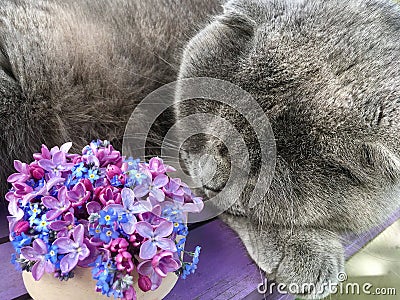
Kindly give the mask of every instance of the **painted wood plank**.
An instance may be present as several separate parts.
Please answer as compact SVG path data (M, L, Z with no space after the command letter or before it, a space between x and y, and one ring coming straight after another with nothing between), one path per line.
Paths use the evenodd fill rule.
M180 280L175 288L165 299L217 299L221 300L230 299L242 299L257 287L258 284L261 280L259 270L255 265L248 257L242 244L233 231L219 220L215 221L192 230L189 235L187 245L188 249L194 248L197 244L203 246L200 263L197 272L189 277L185 280ZM1 265L3 270L7 269L13 273L12 279L13 285L9 284L8 280L1 283L0 288L4 295L0 294L0 299L12 299L26 293L22 281L21 276L13 267L9 262L10 255L13 251L11 243L0 245L6 250L0 249L2 253Z
M202 246L202 250L198 267L196 273L190 276L185 280L179 280L177 284L171 292L165 299L170 300L177 300L198 299L202 300L217 299L223 300L228 299L241 299L256 289L261 279L259 270L248 256L241 242L234 232L229 228L220 220L216 220L193 230L189 234L186 249L191 249L198 245Z
M10 300L18 297L23 295L27 293L23 283L21 274L19 271L15 270L14 266L10 262L11 254L15 252L10 242L0 245L0 254L1 252L0 261L0 300Z
M293 300L294 297L287 295L282 295L275 290L272 294L261 295L257 290L257 286L262 280L258 269L248 256L243 246L235 233L220 221L215 221L194 230L190 234L188 240L188 249L195 246L196 244L203 245L203 249L197 273L185 280L180 280L171 292L166 299L218 299L222 300L229 299L234 299L259 300L263 299L272 300ZM400 218L400 210L391 216L382 224L363 234L346 236L344 244L346 259L352 256L386 228Z
M262 281L259 269L248 256L241 242L234 232L219 220L216 220L194 229L188 234L187 249L192 249L197 245L202 246L201 257L197 272L184 280L180 280L172 291L165 299L169 300L204 299L214 299L221 300L230 299L237 300L241 299L252 300L288 300L294 298L288 295L281 295L275 291L272 295L262 295L257 292L257 286ZM26 293L20 275L9 262L13 250L10 243L0 245L1 261L0 278L8 278L0 283L0 299L12 299ZM378 234L400 217L400 211L391 216L386 222L363 235L357 236L348 236L345 246L347 258L351 256Z
M0 201L0 239L6 237L8 237L9 234L8 223L6 216L8 215L8 212L7 207L5 201Z

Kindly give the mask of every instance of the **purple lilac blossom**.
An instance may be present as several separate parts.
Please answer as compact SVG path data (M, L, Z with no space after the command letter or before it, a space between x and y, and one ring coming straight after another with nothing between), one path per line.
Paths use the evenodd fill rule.
M31 261L37 261L32 268L32 273L33 277L36 281L40 280L46 270L47 273L53 273L55 270L55 268L51 261L46 258L46 254L48 253L48 248L47 244L40 239L33 240L33 247L29 246L26 246L21 249L21 254L27 259Z
M55 219L68 210L71 206L71 202L68 200L67 195L67 189L64 185L58 192L57 198L50 196L44 196L42 199L44 206L50 209L46 214L47 219L50 221Z
M39 165L40 166L45 170L56 175L59 175L61 171L62 172L68 171L72 169L75 165L72 163L68 163L66 157L66 153L62 151L58 151L52 155L52 159L42 159L38 161Z
M160 285L162 281L162 278L166 277L167 273L175 271L181 267L181 262L174 258L174 254L169 251L164 251L161 253L156 255L150 260L146 260L140 263L137 268L139 274L146 276L150 279L152 283L151 290L157 289Z
M52 222L49 226L49 228L57 232L58 232L57 237L70 237L73 231L74 227L75 220L74 216L70 211L63 216L63 220L59 220Z
M148 201L136 201L134 192L130 189L124 188L121 192L122 201L123 205L117 204L112 204L107 206L107 208L111 208L115 210L119 216L125 215L127 222L122 223L121 226L125 233L129 234L133 234L135 230L135 226L137 221L135 214L147 212L152 210L152 204Z
M77 225L72 234L73 240L67 237L62 237L58 239L52 244L58 246L58 250L60 254L67 254L60 260L60 268L63 273L68 273L77 265L79 261L84 259L89 256L90 252L87 246L84 242L84 228L82 224Z
M164 174L159 174L152 180L149 179L144 181L141 185L135 187L134 190L136 196L139 197L143 197L147 195L148 195L150 201L159 202L163 202L165 198L165 195L162 189L168 182L168 177Z
M68 199L71 203L73 208L74 207L81 206L90 198L90 192L86 190L86 189L85 185L81 182L80 182L71 189L73 190L68 191L66 195Z
M173 223L165 221L161 223L155 228L147 222L141 221L136 224L136 229L139 234L143 237L148 239L142 245L140 249L139 257L143 259L148 259L153 258L157 251L157 247L162 249L176 252L176 245L170 238L165 238L172 234L173 228Z

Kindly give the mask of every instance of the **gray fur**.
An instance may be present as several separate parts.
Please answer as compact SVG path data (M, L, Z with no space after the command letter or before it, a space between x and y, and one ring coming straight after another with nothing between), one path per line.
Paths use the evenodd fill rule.
M209 0L131 1L123 0L70 0L38 1L22 0L16 1L0 0L0 170L1 194L5 195L5 178L12 170L12 160L29 161L33 152L38 152L42 143L52 146L61 144L66 141L73 141L77 151L94 138L109 139L120 149L126 123L135 106L151 91L176 79L180 54L185 43L209 19L209 15L220 8L217 2Z
M396 4L385 0L318 1L248 0L233 0L224 5L224 13L188 43L182 59L180 78L207 76L231 81L251 93L268 116L276 139L277 151L276 171L270 188L254 209L247 208L248 196L257 179L257 166L260 162L257 142L252 131L238 113L217 103L208 101L184 102L178 109L178 118L199 112L218 112L237 126L245 138L253 162L252 175L238 205L232 208L223 218L239 234L253 258L263 270L270 274L268 278L284 283L314 283L319 289L329 280L336 282L338 272L343 270L343 249L340 235L346 232L360 233L384 221L400 205L400 144L399 140L400 128L400 9ZM215 177L202 179L206 193L210 196L223 188L230 171L229 157L218 139L207 136L196 136L186 142L184 159L192 172L206 174L209 164L201 162L200 157L205 153L213 155L218 167ZM317 296L315 288L297 292L303 297L310 298L326 296L329 290ZM217 122L204 125L225 137L230 134L221 130L221 124ZM231 192L233 198L236 191L234 186Z
M13 159L29 160L31 153L37 151L41 143L53 145L72 140L79 148L93 138L99 137L120 143L126 122L135 105L152 90L177 78L204 76L219 78L233 82L252 94L269 117L277 144L277 166L271 187L255 209L248 209L246 195L257 180L259 153L254 133L239 115L213 102L188 102L177 107L177 118L197 112L217 111L234 123L245 137L252 163L252 176L240 201L222 218L239 234L252 257L265 272L282 283L316 283L318 287L328 280L334 280L343 267L343 252L339 235L344 232L361 232L380 222L399 206L400 146L399 137L400 89L400 9L388 0L313 1L257 0L234 0L226 2L223 13L217 1L207 0L146 1L108 0L0 1L0 182L10 173ZM209 195L222 189L229 173L229 154L219 141L205 136L198 136L187 142L183 154L189 172L196 173L198 155L206 153L213 155L218 167L216 175L204 190ZM316 297L314 290L298 291L304 297ZM217 124L206 124L221 133ZM211 15L219 15L208 23Z

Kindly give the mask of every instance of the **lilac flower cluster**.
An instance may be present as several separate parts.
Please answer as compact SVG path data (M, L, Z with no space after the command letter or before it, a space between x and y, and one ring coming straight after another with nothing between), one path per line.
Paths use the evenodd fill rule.
M200 212L203 207L202 199L194 196L190 188L178 178L171 178L165 173L176 171L156 156L147 162L124 157L107 142L98 140L85 147L81 155L68 153L73 143L69 143L50 149L43 145L40 153L33 154L34 160L30 165L16 160L13 167L18 171L7 178L12 187L5 197L8 202L10 238L15 249L12 260L19 270L31 271L35 280L40 280L44 273L51 273L62 280L73 278L73 272L76 267L92 267L92 277L97 281L96 290L108 296L124 299L136 299L136 292L133 287L135 271L138 275L138 286L142 291L156 290L168 273L174 272L184 278L196 269L200 247L196 247L195 253L183 250L188 232L186 225L186 217L188 212ZM191 262L183 262L184 253L193 257Z

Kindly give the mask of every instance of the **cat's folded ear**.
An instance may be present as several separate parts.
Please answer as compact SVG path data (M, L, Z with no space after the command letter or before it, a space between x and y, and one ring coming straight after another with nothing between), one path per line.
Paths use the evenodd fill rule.
M230 14L226 14L219 16L216 18L220 23L225 25L232 29L239 30L247 35L252 36L253 36L255 27L255 22L244 15L237 13L228 13Z
M296 9L303 4L305 0L230 0L223 4L224 13L222 18L226 20L226 24L242 28L255 30L256 27L265 24L280 23L279 18L285 15L288 10Z
M236 1L230 1L223 5L224 13L216 18L220 23L225 25L233 29L239 30L248 35L252 36L257 25L257 23L246 13L246 8L242 6Z

